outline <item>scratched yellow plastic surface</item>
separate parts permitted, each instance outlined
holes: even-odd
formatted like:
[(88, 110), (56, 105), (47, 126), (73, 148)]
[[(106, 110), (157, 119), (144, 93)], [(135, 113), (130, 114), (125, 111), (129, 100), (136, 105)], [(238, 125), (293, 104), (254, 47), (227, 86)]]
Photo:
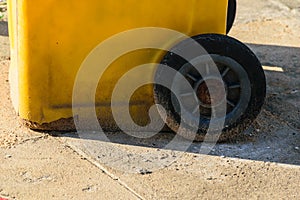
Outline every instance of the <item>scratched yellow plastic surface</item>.
[[(88, 0), (82, 1), (60, 0), (9, 0), (9, 22), (11, 45), (11, 56), (12, 62), (10, 71), (10, 77), (12, 84), (11, 90), (14, 104), (21, 118), (38, 123), (48, 123), (59, 119), (72, 117), (72, 92), (75, 77), (81, 64), (90, 51), (102, 41), (122, 31), (143, 27), (161, 27), (175, 30), (191, 36), (206, 33), (216, 33), (225, 34), (226, 25), (227, 0), (121, 0)], [(99, 115), (103, 118), (108, 117), (109, 110), (110, 94), (114, 87), (114, 83), (129, 69), (140, 64), (156, 61), (158, 52), (154, 50), (150, 51), (141, 50), (120, 58), (106, 71), (95, 98), (100, 108)], [(143, 120), (148, 118), (145, 109), (151, 105), (153, 100), (151, 86), (146, 86), (134, 95), (131, 111), (132, 116)], [(153, 74), (140, 74), (146, 79), (152, 79)]]

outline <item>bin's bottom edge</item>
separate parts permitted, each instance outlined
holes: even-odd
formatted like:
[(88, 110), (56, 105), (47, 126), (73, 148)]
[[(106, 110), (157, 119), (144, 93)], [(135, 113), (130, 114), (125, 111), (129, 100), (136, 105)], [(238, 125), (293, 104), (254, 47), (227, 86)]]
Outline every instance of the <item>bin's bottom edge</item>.
[(42, 124), (28, 120), (24, 119), (20, 119), (22, 125), (29, 128), (33, 130), (40, 131), (76, 131), (76, 129), (73, 118), (72, 117), (70, 118), (64, 118), (48, 123), (42, 123)]
[[(24, 119), (20, 119), (22, 125), (36, 131), (57, 131), (68, 132), (77, 131), (74, 121), (73, 117), (69, 117), (71, 118), (63, 118), (52, 122), (40, 124), (39, 123)], [(116, 124), (111, 122), (112, 121), (104, 121), (100, 119), (98, 119), (100, 125), (101, 124), (102, 131), (111, 132), (118, 132), (122, 131)], [(100, 128), (98, 127), (93, 127), (93, 125), (89, 125), (87, 122), (86, 130), (97, 130)], [(162, 129), (161, 131), (164, 132), (172, 132), (172, 131), (166, 124)], [(126, 131), (135, 131), (129, 129)]]

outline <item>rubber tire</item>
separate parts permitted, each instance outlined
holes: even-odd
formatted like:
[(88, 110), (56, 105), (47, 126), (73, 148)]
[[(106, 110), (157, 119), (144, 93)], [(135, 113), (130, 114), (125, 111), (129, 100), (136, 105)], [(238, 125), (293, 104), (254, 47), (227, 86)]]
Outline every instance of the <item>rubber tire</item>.
[(228, 4), (227, 17), (227, 22), (226, 33), (228, 34), (230, 31), (234, 23), (236, 15), (236, 9), (237, 7), (236, 0), (228, 0)]
[[(226, 124), (219, 138), (219, 142), (234, 138), (247, 129), (256, 118), (260, 112), (265, 100), (266, 92), (266, 82), (265, 75), (260, 62), (254, 53), (245, 45), (232, 37), (216, 34), (206, 34), (193, 37), (193, 39), (199, 43), (207, 52), (209, 54), (215, 54), (230, 57), (241, 65), (247, 73), (251, 86), (251, 97), (248, 106), (241, 116), (234, 123)], [(171, 101), (171, 91), (168, 89), (160, 85), (154, 85), (154, 95), (155, 103), (163, 106), (166, 112), (167, 117), (166, 122), (167, 126), (177, 133), (180, 124), (180, 115), (175, 110)], [(186, 41), (184, 40), (171, 49), (164, 57), (160, 64), (169, 66), (178, 71), (187, 61), (175, 54), (170, 52), (179, 50), (180, 51), (184, 51), (189, 48), (189, 44), (190, 40)], [(196, 141), (203, 141), (207, 130), (207, 127), (201, 123), (201, 117), (197, 136), (193, 139)], [(164, 68), (158, 68), (154, 77), (163, 78)], [(183, 136), (190, 139), (188, 134)], [(189, 131), (187, 127), (186, 129), (187, 133)], [(202, 55), (200, 54), (195, 57)]]

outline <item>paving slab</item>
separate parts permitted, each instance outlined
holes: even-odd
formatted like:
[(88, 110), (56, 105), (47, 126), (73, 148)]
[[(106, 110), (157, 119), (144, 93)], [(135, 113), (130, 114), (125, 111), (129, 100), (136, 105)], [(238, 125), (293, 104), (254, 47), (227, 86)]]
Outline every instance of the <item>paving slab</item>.
[[(298, 199), (300, 196), (298, 189), (300, 182), (300, 166), (294, 165), (288, 165), (275, 163), (234, 158), (230, 158), (223, 156), (214, 156), (197, 154), (152, 148), (96, 141), (89, 141), (74, 137), (70, 133), (69, 137), (64, 139), (64, 143), (69, 145), (73, 149), (96, 165), (100, 169), (104, 171), (113, 178), (118, 180), (137, 193), (143, 199), (259, 199)], [(116, 150), (128, 152), (127, 156), (120, 157)]]
[(45, 136), (25, 141), (13, 148), (9, 149), (1, 149), (0, 154), (0, 196), (12, 199), (129, 199), (140, 199), (117, 181), (113, 179), (93, 165), (84, 158), (80, 156), (67, 146), (63, 144), (57, 139)]

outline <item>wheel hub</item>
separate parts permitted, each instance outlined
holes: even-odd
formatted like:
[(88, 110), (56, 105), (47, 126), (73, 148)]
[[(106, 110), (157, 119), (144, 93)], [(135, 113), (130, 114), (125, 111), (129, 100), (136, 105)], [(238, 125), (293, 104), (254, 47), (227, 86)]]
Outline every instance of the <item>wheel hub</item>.
[[(223, 92), (222, 89), (224, 86), (224, 82), (216, 77), (210, 77), (200, 81), (196, 84), (195, 89), (196, 95), (202, 106), (209, 108), (214, 107), (221, 104), (224, 100), (226, 97)], [(209, 87), (210, 89), (210, 90), (208, 89)]]

